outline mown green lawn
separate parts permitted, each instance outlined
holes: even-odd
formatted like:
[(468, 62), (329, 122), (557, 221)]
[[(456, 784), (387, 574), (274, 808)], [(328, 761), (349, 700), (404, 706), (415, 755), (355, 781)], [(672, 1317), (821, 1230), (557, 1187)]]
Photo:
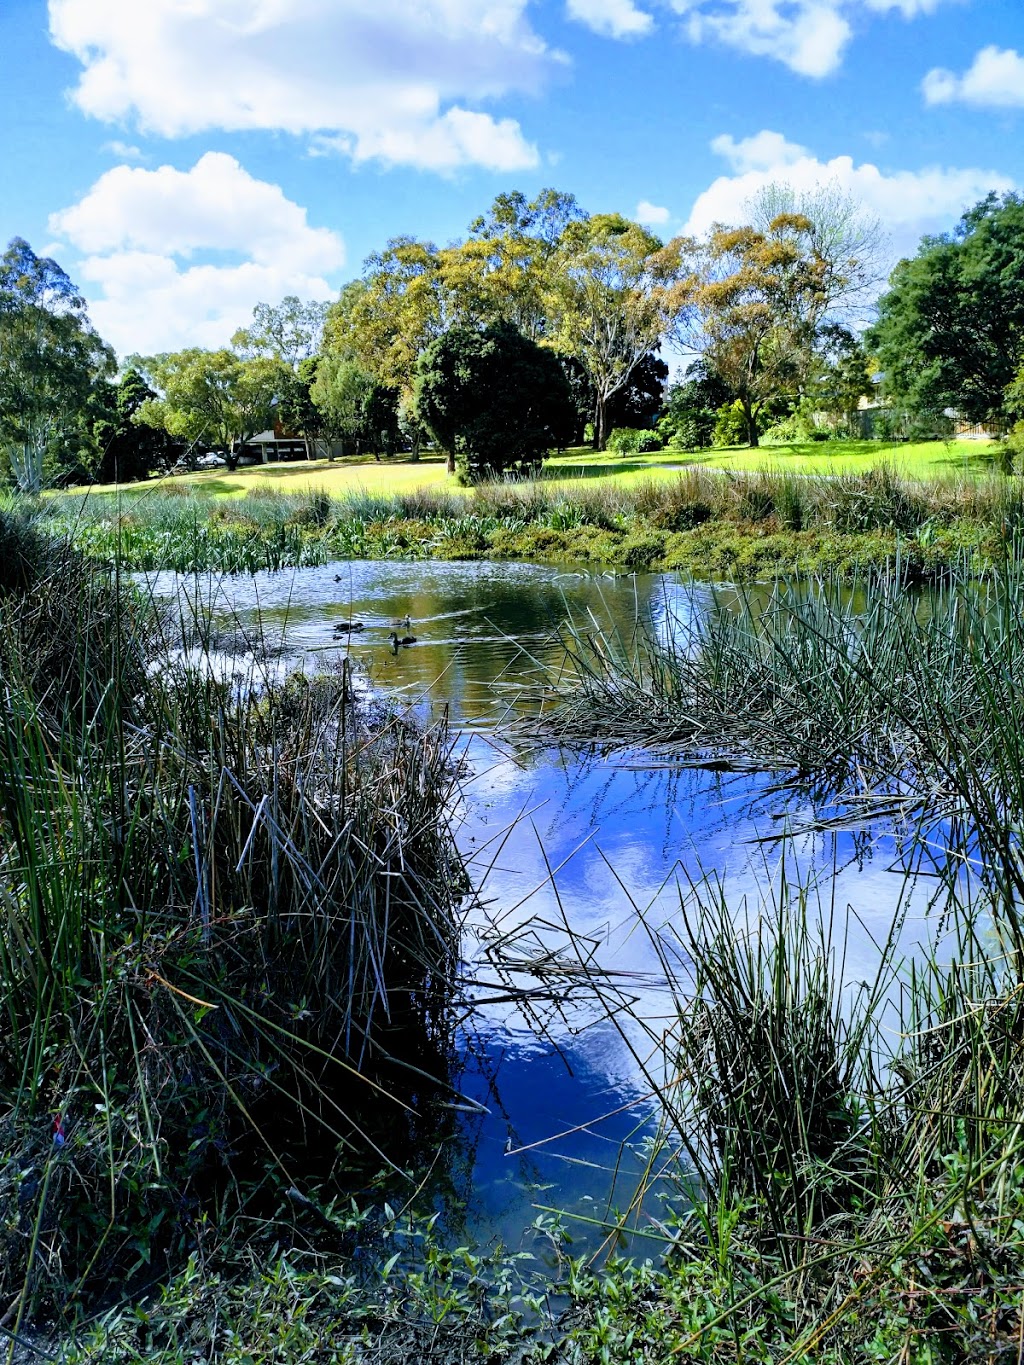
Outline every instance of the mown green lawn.
[(686, 458), (689, 462), (710, 468), (748, 470), (766, 468), (783, 469), (798, 473), (860, 473), (885, 462), (907, 477), (933, 479), (961, 475), (986, 475), (998, 468), (999, 443), (994, 441), (956, 440), (890, 444), (879, 441), (836, 441), (765, 446), (752, 450), (747, 447), (707, 450)]
[[(909, 477), (933, 479), (957, 475), (982, 475), (996, 468), (997, 442), (962, 441), (891, 445), (874, 440), (772, 446), (723, 448), (694, 452), (667, 450), (645, 455), (623, 455), (582, 447), (569, 450), (545, 462), (545, 477), (561, 483), (580, 479), (632, 483), (654, 476), (670, 475), (690, 465), (729, 470), (787, 469), (797, 473), (860, 473), (885, 461)], [(386, 494), (433, 486), (456, 486), (446, 470), (445, 456), (431, 453), (414, 462), (405, 457), (389, 457), (377, 462), (371, 455), (335, 461), (294, 462), (248, 467), (230, 473), (223, 469), (165, 478), (161, 483), (186, 485), (222, 497), (240, 496), (262, 486), (284, 493), (305, 493), (319, 489), (337, 497), (357, 489)], [(94, 486), (95, 493), (116, 491), (114, 485)], [(149, 485), (128, 485), (134, 493)]]

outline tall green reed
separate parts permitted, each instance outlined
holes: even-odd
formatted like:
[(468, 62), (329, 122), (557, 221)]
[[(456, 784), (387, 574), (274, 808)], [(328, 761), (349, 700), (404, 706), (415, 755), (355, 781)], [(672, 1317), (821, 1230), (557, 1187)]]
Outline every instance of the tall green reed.
[(196, 1240), (208, 1213), (243, 1208), (267, 1179), (299, 1187), (326, 1179), (346, 1153), (385, 1159), (389, 1128), (400, 1128), (429, 1072), (443, 1085), (448, 1065), (448, 986), (455, 965), (463, 876), (445, 820), (455, 774), (445, 728), (423, 730), (395, 712), (357, 706), (349, 674), (279, 684), (222, 682), (196, 645), (208, 624), (161, 615), (129, 585), (86, 564), (75, 551), (21, 527), (37, 558), (31, 579), (0, 598), (0, 1018), (0, 1086), (5, 1104), (0, 1192), (8, 1233), (0, 1248), (0, 1283), (26, 1307), (68, 1302)]
[[(679, 1281), (699, 1297), (714, 1283), (720, 1307), (685, 1300), (695, 1328), (674, 1348), (721, 1360), (719, 1341), (739, 1342), (751, 1314), (763, 1314), (771, 1342), (755, 1360), (854, 1359), (890, 1340), (909, 1348), (925, 1324), (950, 1344), (949, 1359), (1002, 1359), (1021, 1325), (1024, 1110), (1024, 976), (1020, 834), (1024, 797), (1024, 744), (1018, 722), (1024, 678), (1024, 572), (1015, 558), (979, 581), (962, 572), (928, 598), (906, 592), (900, 572), (856, 585), (779, 583), (773, 591), (702, 599), (625, 639), (579, 621), (567, 635), (568, 662), (543, 723), (563, 740), (664, 744), (683, 761), (772, 768), (861, 822), (897, 819), (904, 879), (890, 934), (877, 948), (877, 971), (851, 994), (843, 960), (859, 925), (856, 902), (844, 916), (781, 871), (776, 892), (736, 906), (716, 882), (683, 885), (678, 913), (659, 928), (646, 922), (675, 1002), (674, 1021), (650, 1026), (648, 1078), (663, 1102), (665, 1142), (687, 1153), (681, 1177), (693, 1209), (674, 1235), (690, 1259)], [(919, 944), (907, 944), (900, 915), (912, 895), (932, 912)], [(667, 1156), (649, 1169), (672, 1169)]]
[(960, 846), (1005, 887), (1008, 922), (1019, 932), (1015, 904), (1024, 894), (1024, 869), (1018, 837), (1024, 805), (1024, 737), (1017, 723), (1024, 681), (1024, 567), (1012, 558), (980, 579), (961, 569), (926, 597), (905, 590), (898, 560), (886, 574), (865, 575), (851, 586), (832, 581), (782, 580), (769, 589), (718, 590), (709, 601), (695, 589), (681, 607), (668, 609), (657, 629), (641, 622), (629, 639), (601, 629), (600, 622), (576, 623), (566, 634), (568, 664), (549, 699), (543, 726), (560, 737), (669, 746), (691, 760), (781, 770), (833, 794), (960, 823)]

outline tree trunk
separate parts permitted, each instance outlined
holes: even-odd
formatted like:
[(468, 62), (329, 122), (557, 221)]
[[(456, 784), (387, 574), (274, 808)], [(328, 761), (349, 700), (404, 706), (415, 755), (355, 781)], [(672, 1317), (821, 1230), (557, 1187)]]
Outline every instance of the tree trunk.
[(446, 468), (448, 474), (454, 474), (456, 471), (456, 460), (454, 452), (449, 452), (447, 456), (447, 461)]
[(747, 428), (747, 433), (748, 443), (751, 448), (759, 448), (759, 434), (757, 428), (756, 419), (751, 405), (748, 400), (741, 400), (743, 412)]
[(600, 451), (605, 449), (607, 440), (606, 421), (606, 414), (607, 400), (599, 395), (596, 401), (594, 433), (594, 449)]

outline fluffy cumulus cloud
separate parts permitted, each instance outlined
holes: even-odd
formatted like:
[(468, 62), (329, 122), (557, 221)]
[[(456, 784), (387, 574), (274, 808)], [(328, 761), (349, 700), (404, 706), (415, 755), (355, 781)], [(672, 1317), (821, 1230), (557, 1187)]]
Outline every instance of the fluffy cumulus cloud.
[(686, 230), (699, 236), (717, 222), (732, 223), (743, 220), (748, 202), (769, 183), (788, 183), (799, 191), (811, 191), (824, 184), (833, 184), (854, 197), (890, 231), (896, 252), (912, 250), (921, 232), (947, 226), (966, 209), (992, 190), (1002, 193), (1015, 188), (1012, 179), (996, 171), (979, 168), (928, 167), (920, 170), (884, 171), (870, 162), (857, 163), (849, 156), (838, 156), (826, 161), (776, 132), (765, 130), (741, 140), (725, 134), (713, 140), (712, 149), (727, 162), (731, 173), (721, 176), (696, 199)]
[(1003, 108), (1024, 108), (1024, 57), (1013, 49), (1004, 49), (991, 45), (980, 50), (969, 68), (961, 75), (945, 69), (935, 68), (926, 75), (922, 87), (926, 102), (933, 105), (960, 102), (980, 107)]
[(653, 226), (663, 225), (669, 221), (671, 216), (670, 211), (667, 207), (657, 205), (645, 200), (641, 200), (636, 207), (634, 215), (636, 221), (644, 225)]
[(824, 77), (839, 67), (857, 23), (870, 13), (883, 14), (894, 12), (907, 19), (932, 12), (948, 0), (666, 0), (672, 10), (682, 17), (684, 31), (692, 42), (717, 41), (745, 53), (777, 60), (798, 74), (814, 78)]
[(798, 74), (814, 77), (824, 76), (836, 68), (852, 32), (850, 24), (837, 4), (824, 0), (729, 0), (725, 3), (704, 3), (700, 0), (672, 0), (674, 8), (684, 15), (685, 30), (693, 42), (715, 40), (752, 55), (768, 57), (780, 61)]
[[(133, 121), (140, 129), (173, 138), (210, 130), (274, 129), (327, 141), (359, 161), (374, 158), (450, 171), (469, 163), (509, 172), (535, 166), (539, 155), (515, 121), (466, 106), (538, 89), (561, 56), (549, 50), (527, 21), (527, 0), (437, 0), (433, 3), (386, 0), (156, 0), (130, 4), (99, 0), (48, 0), (53, 42), (79, 59), (84, 69), (72, 97), (84, 112), (106, 121)], [(631, 0), (603, 0), (605, 9), (629, 10)]]
[(122, 165), (104, 174), (78, 203), (51, 216), (49, 230), (84, 256), (76, 271), (85, 283), (93, 319), (100, 332), (122, 353), (159, 351), (189, 345), (216, 346), (225, 344), (235, 329), (247, 321), (256, 302), (275, 302), (290, 292), (308, 298), (330, 298), (334, 291), (327, 278), (345, 262), (344, 245), (336, 233), (309, 225), (305, 209), (289, 200), (278, 186), (253, 178), (232, 156), (210, 152), (186, 172), (167, 165), (153, 171)]
[(653, 16), (641, 10), (630, 0), (568, 0), (567, 11), (569, 17), (584, 24), (600, 34), (619, 39), (640, 37), (650, 32), (654, 25)]

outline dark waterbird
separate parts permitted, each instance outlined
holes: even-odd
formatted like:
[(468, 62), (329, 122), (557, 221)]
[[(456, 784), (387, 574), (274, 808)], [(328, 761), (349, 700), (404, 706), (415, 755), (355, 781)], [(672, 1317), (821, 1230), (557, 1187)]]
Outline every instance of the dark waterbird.
[(359, 620), (355, 622), (339, 622), (335, 624), (333, 628), (337, 634), (361, 631), (365, 629), (365, 624)]
[(416, 637), (409, 635), (403, 637), (399, 637), (396, 631), (392, 631), (389, 636), (393, 652), (397, 653), (400, 646), (405, 647), (411, 646), (417, 642)]

